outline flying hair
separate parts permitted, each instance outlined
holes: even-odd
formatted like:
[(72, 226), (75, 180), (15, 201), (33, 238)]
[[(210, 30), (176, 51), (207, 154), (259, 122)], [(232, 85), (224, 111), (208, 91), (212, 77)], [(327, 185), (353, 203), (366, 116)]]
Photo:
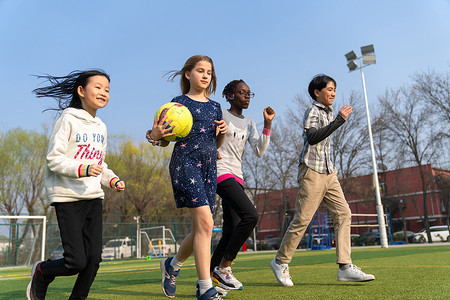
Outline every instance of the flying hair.
[(85, 88), (91, 76), (105, 76), (110, 82), (110, 77), (103, 70), (93, 69), (92, 70), (82, 71), (77, 70), (72, 72), (65, 76), (57, 77), (59, 76), (43, 75), (33, 75), (39, 79), (44, 79), (44, 83), (48, 81), (49, 85), (43, 87), (37, 88), (32, 91), (38, 98), (53, 98), (57, 101), (58, 107), (45, 109), (44, 111), (51, 110), (61, 111), (69, 107), (78, 108), (82, 108), (81, 100), (78, 94), (78, 87), (81, 86)]

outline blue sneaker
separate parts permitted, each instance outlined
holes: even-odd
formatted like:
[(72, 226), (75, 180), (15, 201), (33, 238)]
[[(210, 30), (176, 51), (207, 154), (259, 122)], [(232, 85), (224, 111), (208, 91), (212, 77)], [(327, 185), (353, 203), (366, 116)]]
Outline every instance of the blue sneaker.
[(176, 280), (180, 270), (176, 271), (175, 271), (173, 267), (170, 264), (173, 258), (174, 257), (167, 257), (169, 258), (165, 259), (160, 262), (160, 266), (162, 274), (162, 289), (166, 297), (170, 298), (174, 298), (175, 297), (176, 289)]
[(199, 288), (196, 289), (196, 292), (197, 300), (223, 300), (214, 287), (209, 288), (204, 294), (200, 295), (199, 290)]
[[(228, 296), (228, 292), (227, 290), (222, 288), (218, 286), (213, 286), (216, 290), (218, 294), (220, 297), (224, 297)], [(199, 291), (199, 285), (197, 282), (196, 289), (196, 295)]]

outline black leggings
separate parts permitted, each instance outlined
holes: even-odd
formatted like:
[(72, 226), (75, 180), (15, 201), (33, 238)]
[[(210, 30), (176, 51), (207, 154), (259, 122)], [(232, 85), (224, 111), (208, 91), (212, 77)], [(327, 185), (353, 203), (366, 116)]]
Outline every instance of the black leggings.
[(217, 194), (222, 198), (223, 218), (223, 229), (222, 236), (213, 254), (211, 261), (211, 271), (213, 271), (215, 266), (218, 266), (223, 258), (232, 262), (236, 257), (241, 247), (250, 235), (257, 223), (258, 219), (258, 214), (254, 206), (244, 191), (244, 189), (234, 178), (230, 178), (223, 181), (217, 185)]
[(44, 276), (51, 280), (58, 276), (68, 276), (78, 274), (78, 276), (69, 299), (86, 299), (88, 295), (90, 288), (94, 280), (101, 261), (102, 245), (102, 199), (96, 199), (94, 200), (83, 200), (74, 202), (60, 203), (56, 203), (55, 206), (64, 254), (62, 259), (52, 260), (47, 261), (41, 264), (41, 269)]

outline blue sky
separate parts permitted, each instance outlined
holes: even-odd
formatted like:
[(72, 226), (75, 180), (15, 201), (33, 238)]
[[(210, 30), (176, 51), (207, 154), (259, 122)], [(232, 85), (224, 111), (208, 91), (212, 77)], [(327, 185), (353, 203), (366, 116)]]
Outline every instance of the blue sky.
[(368, 98), (372, 109), (378, 96), (388, 88), (396, 88), (408, 83), (413, 72), (432, 70), (444, 73), (450, 69), (450, 0), (345, 1), (198, 1), (170, 0), (162, 1), (48, 0), (42, 1), (0, 0), (0, 131), (19, 127), (40, 130), (42, 122), (52, 125), (53, 117), (51, 112), (41, 113), (46, 108), (54, 106), (52, 99), (38, 99), (30, 92), (41, 83), (30, 74), (64, 75), (76, 69), (102, 68), (111, 75), (111, 97), (109, 105), (97, 113), (108, 126), (109, 134), (126, 134), (140, 141), (151, 126), (156, 109), (180, 93), (178, 80), (169, 84), (162, 76), (168, 71), (180, 69), (188, 57), (195, 54), (204, 54), (213, 58), (218, 78), (218, 90), (211, 98), (228, 107), (221, 95), (224, 86), (233, 79), (244, 79), (256, 95), (245, 115), (260, 123), (264, 106), (272, 106), (280, 119), (298, 93), (304, 93), (312, 75), (325, 72), (335, 78), (338, 84), (338, 97), (349, 94), (351, 90), (362, 91), (361, 78), (358, 72), (348, 73), (344, 54), (354, 49), (358, 54), (360, 46), (374, 44), (378, 63), (365, 69)]

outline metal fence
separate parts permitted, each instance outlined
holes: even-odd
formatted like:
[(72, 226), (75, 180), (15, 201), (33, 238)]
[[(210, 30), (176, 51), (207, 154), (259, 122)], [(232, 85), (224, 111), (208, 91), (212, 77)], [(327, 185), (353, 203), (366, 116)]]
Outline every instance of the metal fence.
[[(44, 245), (44, 258), (56, 259), (63, 256), (63, 251), (59, 231), (58, 224), (54, 222), (48, 222), (46, 225), (46, 231), (45, 246), (42, 241), (43, 228), (41, 220), (14, 220), (1, 220), (0, 225), (0, 267), (29, 265), (42, 258), (42, 248)], [(107, 258), (136, 258), (138, 252), (136, 248), (137, 235), (139, 228), (144, 228), (162, 226), (171, 230), (176, 242), (180, 243), (191, 230), (191, 225), (190, 218), (181, 218), (177, 216), (175, 217), (168, 217), (162, 222), (141, 222), (140, 217), (134, 222), (114, 222), (114, 217), (108, 217), (106, 222), (103, 223), (103, 238), (102, 242), (104, 246), (111, 241), (128, 241), (129, 250), (129, 254), (113, 256)], [(148, 255), (143, 251), (142, 256)]]

